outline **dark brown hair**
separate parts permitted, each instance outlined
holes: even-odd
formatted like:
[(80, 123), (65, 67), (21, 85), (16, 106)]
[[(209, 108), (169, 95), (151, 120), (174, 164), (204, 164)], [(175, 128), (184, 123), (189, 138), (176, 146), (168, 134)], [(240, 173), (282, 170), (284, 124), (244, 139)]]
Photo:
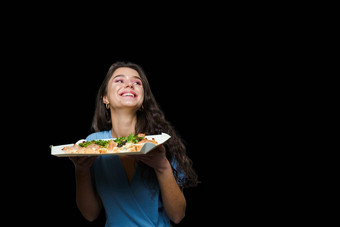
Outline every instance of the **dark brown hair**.
[[(175, 160), (177, 164), (176, 170), (173, 168), (175, 178), (181, 187), (183, 188), (196, 186), (198, 182), (197, 175), (192, 166), (192, 162), (186, 154), (186, 148), (181, 139), (172, 126), (169, 121), (166, 120), (163, 112), (157, 103), (149, 85), (147, 78), (141, 66), (131, 62), (123, 62), (119, 61), (111, 65), (101, 85), (97, 94), (95, 112), (92, 124), (92, 128), (95, 132), (109, 130), (112, 128), (111, 116), (109, 110), (106, 109), (102, 99), (107, 93), (108, 83), (116, 69), (122, 67), (128, 67), (137, 71), (142, 81), (144, 91), (143, 110), (141, 111), (137, 111), (137, 121), (135, 131), (135, 133), (143, 133), (151, 135), (161, 134), (163, 132), (168, 134), (172, 137), (168, 141), (163, 144), (166, 150), (166, 155), (171, 164)], [(149, 173), (145, 175), (152, 178), (155, 178), (154, 172), (148, 165), (141, 164), (143, 171)], [(185, 174), (185, 178), (181, 181), (179, 175)]]

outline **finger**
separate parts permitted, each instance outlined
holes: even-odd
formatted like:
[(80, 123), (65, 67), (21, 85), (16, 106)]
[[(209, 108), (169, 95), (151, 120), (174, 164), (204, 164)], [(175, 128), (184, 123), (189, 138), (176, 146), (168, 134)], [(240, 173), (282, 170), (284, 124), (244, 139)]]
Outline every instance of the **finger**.
[(72, 161), (76, 161), (78, 158), (79, 157), (75, 157), (71, 156), (68, 158)]
[(164, 148), (163, 144), (162, 144), (158, 146), (158, 151), (162, 152), (166, 152), (165, 147)]
[(130, 158), (137, 158), (139, 156), (141, 155), (133, 155), (129, 154), (131, 155), (128, 154), (124, 155)]
[(89, 157), (85, 156), (86, 157), (77, 157), (73, 158), (74, 162), (73, 160), (74, 164), (78, 165), (85, 166), (91, 163), (95, 160), (96, 156)]
[(79, 157), (69, 157), (69, 158), (73, 163), (74, 165), (78, 165), (79, 161)]
[(138, 155), (138, 157), (136, 157), (136, 159), (143, 162), (148, 161), (152, 160), (151, 159), (151, 157), (145, 155), (141, 156)]
[(146, 159), (150, 157), (147, 155), (136, 155), (135, 158), (138, 159)]
[(74, 159), (77, 164), (82, 164), (86, 159), (86, 157), (77, 157), (75, 158)]
[(94, 162), (97, 157), (98, 156), (93, 156), (86, 158), (83, 162), (84, 165), (90, 165)]
[(148, 154), (155, 153), (165, 153), (166, 152), (164, 147), (162, 144), (160, 145), (156, 148), (149, 152), (148, 153)]

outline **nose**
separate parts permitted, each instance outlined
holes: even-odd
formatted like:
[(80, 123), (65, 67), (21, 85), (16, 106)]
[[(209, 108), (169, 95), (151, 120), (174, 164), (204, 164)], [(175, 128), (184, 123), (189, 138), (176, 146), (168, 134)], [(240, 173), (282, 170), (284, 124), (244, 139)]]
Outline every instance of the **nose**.
[(128, 87), (133, 88), (133, 84), (134, 83), (130, 82), (126, 84), (125, 87), (126, 89)]

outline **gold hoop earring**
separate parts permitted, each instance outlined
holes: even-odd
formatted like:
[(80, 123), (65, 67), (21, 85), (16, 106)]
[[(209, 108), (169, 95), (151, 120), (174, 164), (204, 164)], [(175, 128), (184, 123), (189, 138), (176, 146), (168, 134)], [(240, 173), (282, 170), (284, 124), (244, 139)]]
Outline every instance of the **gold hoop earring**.
[(110, 108), (109, 104), (105, 104), (106, 108), (106, 109), (110, 109)]

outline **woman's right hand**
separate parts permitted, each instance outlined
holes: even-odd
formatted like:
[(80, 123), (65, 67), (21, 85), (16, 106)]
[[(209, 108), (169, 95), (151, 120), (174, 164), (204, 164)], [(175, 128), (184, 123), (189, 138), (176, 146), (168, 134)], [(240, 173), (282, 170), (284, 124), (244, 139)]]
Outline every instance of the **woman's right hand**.
[(85, 156), (81, 157), (69, 157), (69, 158), (74, 164), (76, 170), (81, 171), (85, 171), (89, 170), (93, 163), (97, 157), (98, 156), (93, 156), (87, 157), (89, 156)]

